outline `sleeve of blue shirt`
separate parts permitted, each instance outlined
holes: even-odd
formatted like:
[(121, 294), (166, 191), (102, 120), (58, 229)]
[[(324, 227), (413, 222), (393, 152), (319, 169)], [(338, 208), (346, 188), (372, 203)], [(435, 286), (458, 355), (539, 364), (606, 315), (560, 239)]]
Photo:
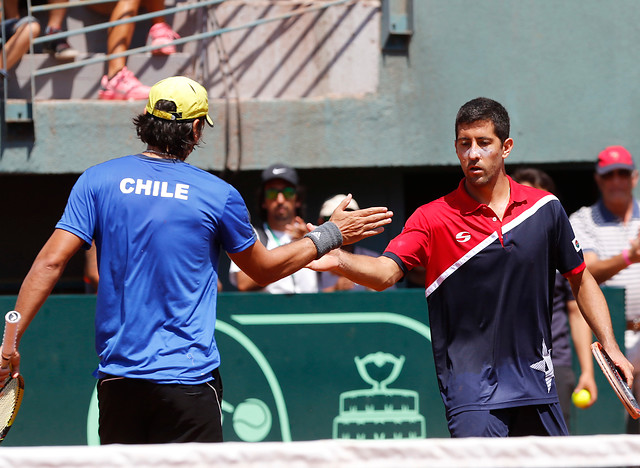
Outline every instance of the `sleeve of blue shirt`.
[(219, 239), (224, 250), (230, 253), (236, 253), (244, 250), (252, 245), (256, 242), (256, 236), (253, 228), (250, 222), (250, 216), (245, 203), (238, 191), (235, 188), (231, 187), (220, 221), (219, 230)]
[(95, 227), (96, 215), (94, 195), (89, 187), (88, 180), (90, 176), (85, 172), (79, 178), (75, 184), (71, 192), (64, 212), (60, 220), (56, 225), (56, 228), (65, 230), (74, 234), (86, 242), (85, 248), (89, 248), (91, 244)]

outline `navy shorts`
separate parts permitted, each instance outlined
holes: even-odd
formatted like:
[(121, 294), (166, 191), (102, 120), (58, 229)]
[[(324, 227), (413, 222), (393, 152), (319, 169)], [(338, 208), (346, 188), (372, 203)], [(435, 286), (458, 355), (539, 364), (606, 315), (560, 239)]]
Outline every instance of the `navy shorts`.
[(99, 419), (99, 434), (101, 444), (144, 444), (190, 442), (222, 442), (222, 383), (217, 369), (212, 372), (212, 380), (198, 385), (168, 384), (160, 384), (145, 380), (109, 376), (99, 380), (98, 385)]
[(529, 436), (564, 436), (569, 434), (562, 414), (562, 410), (559, 403), (517, 407), (489, 410), (474, 410), (464, 411), (448, 417), (448, 426), (452, 437), (506, 437)]

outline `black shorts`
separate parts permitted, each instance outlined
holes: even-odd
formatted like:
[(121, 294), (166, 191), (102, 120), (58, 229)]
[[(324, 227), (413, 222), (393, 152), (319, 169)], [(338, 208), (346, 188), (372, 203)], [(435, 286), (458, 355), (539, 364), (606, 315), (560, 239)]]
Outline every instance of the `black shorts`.
[(99, 421), (99, 433), (101, 444), (143, 444), (189, 442), (222, 442), (222, 417), (221, 408), (223, 388), (218, 369), (212, 371), (212, 380), (200, 385), (160, 384), (145, 380), (110, 376), (100, 379), (98, 383)]
[(489, 410), (472, 410), (464, 411), (448, 417), (448, 425), (452, 437), (506, 437), (529, 436), (566, 436), (568, 432), (562, 415), (562, 411), (559, 403), (546, 404)]

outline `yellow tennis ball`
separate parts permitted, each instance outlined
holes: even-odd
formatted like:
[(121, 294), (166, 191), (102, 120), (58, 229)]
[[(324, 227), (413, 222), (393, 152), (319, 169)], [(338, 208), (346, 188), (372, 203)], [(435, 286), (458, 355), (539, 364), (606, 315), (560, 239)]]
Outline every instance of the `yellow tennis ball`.
[(591, 400), (591, 395), (589, 391), (585, 389), (579, 391), (572, 394), (572, 400), (575, 406), (579, 408), (586, 408)]

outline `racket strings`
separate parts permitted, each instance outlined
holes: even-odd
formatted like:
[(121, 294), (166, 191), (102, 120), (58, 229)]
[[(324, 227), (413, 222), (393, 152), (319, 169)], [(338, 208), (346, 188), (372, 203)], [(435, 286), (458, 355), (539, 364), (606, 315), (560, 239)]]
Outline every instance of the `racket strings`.
[(0, 433), (2, 433), (12, 422), (20, 396), (21, 390), (17, 379), (11, 379), (4, 387), (0, 393)]

